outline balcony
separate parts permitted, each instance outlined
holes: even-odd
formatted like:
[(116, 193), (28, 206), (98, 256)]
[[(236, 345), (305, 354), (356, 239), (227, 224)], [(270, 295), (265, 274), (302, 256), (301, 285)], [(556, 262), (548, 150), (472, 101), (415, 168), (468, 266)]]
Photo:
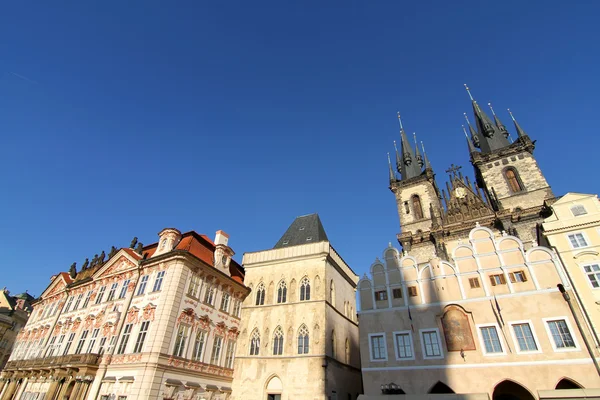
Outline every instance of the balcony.
[(99, 354), (91, 353), (85, 354), (70, 354), (62, 356), (58, 356), (33, 359), (9, 361), (3, 370), (34, 369), (56, 368), (67, 367), (81, 367), (98, 366), (100, 362), (101, 358)]

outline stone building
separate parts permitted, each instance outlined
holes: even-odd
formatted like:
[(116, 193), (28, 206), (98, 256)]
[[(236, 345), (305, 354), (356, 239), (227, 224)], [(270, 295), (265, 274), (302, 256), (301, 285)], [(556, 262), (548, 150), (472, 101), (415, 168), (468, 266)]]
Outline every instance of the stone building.
[[(410, 144), (400, 119), (400, 152), (396, 151), (396, 169), (389, 163), (390, 189), (395, 197), (401, 230), (397, 238), (402, 247), (402, 252), (390, 245), (371, 267), (371, 275), (359, 280), (361, 357), (366, 400), (387, 393), (422, 395), (437, 393), (479, 394), (482, 398), (505, 399), (533, 399), (557, 396), (555, 389), (600, 387), (599, 371), (595, 359), (598, 355), (589, 329), (577, 327), (585, 316), (573, 301), (573, 292), (557, 253), (538, 245), (542, 235), (541, 223), (550, 215), (554, 196), (533, 155), (535, 144), (511, 115), (515, 126), (515, 140), (511, 142), (507, 128), (493, 110), (491, 119), (469, 93), (473, 109), (474, 125), (465, 114), (467, 147), (475, 177), (472, 181), (454, 164), (446, 172), (451, 176), (441, 191), (426, 152)], [(558, 289), (557, 284), (563, 284), (572, 302), (567, 303)], [(584, 397), (591, 394), (571, 391), (558, 397)], [(576, 306), (573, 313), (568, 304)]]
[(548, 244), (557, 252), (564, 266), (569, 283), (573, 286), (576, 295), (575, 299), (583, 308), (586, 323), (592, 328), (596, 345), (600, 345), (599, 339), (600, 333), (600, 205), (597, 195), (574, 193), (567, 193), (551, 205), (552, 215), (544, 220), (543, 227), (543, 232)]
[(5, 288), (0, 293), (0, 370), (5, 366), (9, 358), (18, 334), (25, 325), (32, 310), (31, 303), (35, 298), (26, 292), (15, 296), (11, 296), (9, 291)]
[(32, 316), (19, 336), (15, 350), (2, 374), (1, 399), (83, 400), (134, 399), (226, 399), (230, 396), (233, 371), (233, 360), (239, 332), (241, 303), (250, 291), (243, 285), (244, 271), (232, 258), (234, 252), (228, 245), (228, 235), (218, 230), (214, 241), (193, 231), (182, 234), (176, 229), (168, 228), (159, 232), (159, 242), (144, 247), (113, 249), (106, 262), (104, 253), (76, 274), (74, 264), (69, 272), (53, 276), (49, 286), (35, 303)]
[(355, 291), (358, 278), (331, 245), (317, 214), (297, 217), (272, 249), (244, 254), (243, 263), (246, 273), (246, 282), (253, 294), (247, 297), (242, 307), (241, 331), (235, 365), (232, 397), (237, 400), (354, 399), (362, 392), (357, 321), (355, 315)]

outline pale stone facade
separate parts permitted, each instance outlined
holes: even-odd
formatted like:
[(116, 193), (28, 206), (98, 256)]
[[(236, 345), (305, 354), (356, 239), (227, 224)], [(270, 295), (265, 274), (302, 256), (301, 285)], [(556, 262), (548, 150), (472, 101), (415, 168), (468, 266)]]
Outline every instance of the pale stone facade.
[[(242, 305), (241, 331), (235, 365), (232, 398), (238, 400), (279, 400), (308, 399), (312, 400), (356, 398), (362, 391), (358, 342), (358, 328), (355, 313), (355, 289), (358, 278), (328, 242), (309, 235), (309, 244), (297, 244), (283, 239), (282, 247), (245, 254), (243, 260), (246, 275), (245, 282), (253, 290)], [(279, 340), (284, 341), (279, 349)]]
[(181, 234), (177, 229), (161, 230), (158, 243), (138, 249), (139, 253), (130, 249), (113, 250), (107, 262), (98, 261), (94, 267), (81, 271), (75, 276), (64, 273), (55, 276), (34, 307), (35, 313), (21, 334), (15, 351), (2, 375), (3, 381), (0, 399), (94, 400), (124, 399), (225, 399), (230, 396), (234, 353), (239, 332), (241, 303), (250, 291), (243, 285), (243, 269), (232, 260), (233, 252), (227, 245), (227, 235), (219, 231), (215, 243), (205, 236), (192, 232)]
[(538, 391), (551, 390), (570, 384), (587, 388), (600, 386), (600, 379), (585, 345), (583, 335), (590, 337), (589, 332), (579, 332), (573, 315), (557, 288), (559, 282), (571, 291), (557, 255), (548, 248), (537, 246), (525, 251), (523, 243), (514, 236), (496, 234), (485, 227), (477, 227), (452, 248), (451, 261), (445, 261), (432, 254), (429, 260), (420, 262), (410, 255), (404, 255), (390, 245), (384, 252), (383, 261), (377, 260), (371, 267), (371, 276), (359, 280), (361, 361), (366, 398), (382, 394), (382, 386), (394, 382), (407, 394), (445, 393), (482, 393), (496, 399), (509, 392), (519, 398), (538, 398)]
[(558, 253), (565, 267), (566, 274), (576, 293), (575, 299), (579, 302), (584, 311), (586, 323), (592, 327), (596, 344), (600, 344), (598, 340), (600, 333), (600, 205), (597, 195), (574, 193), (568, 193), (551, 205), (553, 213), (543, 222), (544, 235), (548, 242)]
[(26, 324), (32, 309), (30, 302), (36, 300), (26, 292), (12, 297), (7, 289), (3, 289), (0, 293), (0, 370), (5, 366), (9, 358), (16, 340), (17, 336), (21, 330)]

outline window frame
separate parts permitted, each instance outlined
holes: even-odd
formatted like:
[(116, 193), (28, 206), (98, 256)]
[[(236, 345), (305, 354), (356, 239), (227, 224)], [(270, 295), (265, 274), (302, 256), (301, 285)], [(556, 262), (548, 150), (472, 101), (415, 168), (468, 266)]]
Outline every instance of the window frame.
[(136, 296), (140, 296), (145, 294), (146, 287), (149, 280), (149, 274), (146, 274), (142, 276), (139, 281), (139, 285), (136, 292)]
[[(476, 327), (477, 332), (481, 347), (482, 353), (485, 357), (492, 357), (505, 356), (507, 353), (506, 349), (507, 347), (505, 340), (504, 342), (502, 336), (502, 331), (497, 323), (484, 323), (482, 324), (477, 324)], [(484, 328), (491, 328), (495, 328), (499, 343), (501, 348), (501, 352), (488, 352), (485, 343), (485, 339), (482, 330)]]
[(83, 309), (87, 308), (90, 302), (91, 296), (93, 292), (91, 291), (93, 290), (89, 290), (86, 294), (83, 305), (82, 305), (81, 309)]
[(309, 301), (311, 296), (311, 294), (310, 279), (306, 276), (301, 279), (299, 287), (299, 301)]
[(382, 289), (384, 290), (379, 290), (375, 291), (375, 300), (378, 301), (387, 301), (388, 299), (387, 289)]
[(123, 283), (122, 287), (119, 293), (117, 300), (122, 299), (123, 299), (127, 296), (127, 292), (128, 286), (131, 281), (131, 279), (126, 279)]
[(94, 305), (98, 305), (101, 304), (106, 290), (107, 285), (102, 285), (98, 290), (94, 303)]
[(194, 346), (192, 352), (191, 359), (195, 361), (202, 361), (205, 355), (205, 351), (208, 340), (208, 331), (201, 329), (197, 329), (196, 334), (194, 340)]
[(123, 328), (123, 332), (121, 336), (121, 340), (117, 348), (116, 354), (120, 355), (126, 353), (127, 347), (133, 328), (134, 323), (128, 323), (130, 324), (126, 324)]
[[(479, 276), (475, 276), (477, 277), (472, 277), (468, 278), (469, 286), (470, 284), (470, 289), (474, 289), (481, 288), (480, 279), (479, 281)], [(474, 283), (471, 282), (475, 282), (476, 284), (476, 286), (472, 284)]]
[[(184, 324), (180, 324), (176, 331), (175, 335), (175, 339), (172, 352), (173, 356), (181, 358), (185, 358), (189, 336), (191, 330), (189, 325)], [(181, 340), (179, 337), (181, 334)]]
[[(573, 216), (573, 217), (577, 217), (581, 216), (586, 215), (588, 214), (587, 210), (584, 205), (580, 204), (574, 204), (570, 206), (570, 210)], [(576, 214), (573, 210), (577, 208), (579, 208), (583, 209), (583, 213)]]
[[(419, 334), (423, 359), (427, 360), (436, 359), (444, 359), (444, 351), (440, 333), (438, 328), (426, 328), (419, 330)], [(425, 333), (429, 333), (431, 332), (435, 332), (437, 336), (440, 352), (440, 356), (428, 356), (426, 353), (425, 343), (424, 336)]]
[[(576, 332), (571, 325), (569, 318), (565, 316), (558, 316), (554, 317), (542, 318), (548, 337), (554, 351), (555, 352), (568, 352), (581, 351), (575, 332)], [(557, 321), (560, 320), (564, 320), (566, 324), (572, 339), (574, 343), (575, 347), (562, 348), (558, 348), (555, 343), (554, 338), (550, 329), (549, 322)]]
[(260, 333), (258, 329), (254, 329), (251, 334), (250, 336), (249, 349), (249, 355), (252, 356), (259, 356), (260, 354), (260, 350), (261, 340)]
[(141, 323), (140, 326), (135, 344), (132, 353), (136, 354), (137, 353), (141, 353), (149, 330), (150, 320), (146, 320)]
[[(394, 349), (396, 360), (397, 361), (408, 361), (415, 360), (415, 356), (414, 339), (411, 330), (405, 330), (401, 331), (395, 331), (392, 333), (394, 342)], [(410, 357), (400, 357), (399, 354), (399, 349), (398, 349), (396, 336), (399, 335), (405, 335), (408, 334), (412, 356)]]
[(229, 309), (231, 304), (231, 300), (232, 296), (227, 292), (223, 291), (222, 294), (221, 298), (221, 302), (219, 310), (225, 313), (229, 313)]
[[(585, 271), (585, 267), (596, 265), (600, 268), (600, 261), (596, 261), (594, 262), (588, 262), (579, 265), (583, 274), (584, 274), (586, 280), (591, 290), (600, 290), (600, 271), (593, 272), (589, 272), (589, 273)], [(598, 287), (594, 287), (591, 280), (590, 279), (590, 275), (599, 275), (595, 277), (599, 286)]]
[[(509, 166), (504, 169), (502, 174), (504, 179), (511, 194), (516, 194), (526, 192), (525, 186), (522, 181), (519, 173), (516, 168), (512, 167), (513, 166)], [(514, 190), (511, 184), (511, 180), (508, 176), (509, 171), (514, 174), (514, 179), (520, 190)]]
[(115, 300), (115, 294), (119, 284), (119, 282), (114, 282), (111, 286), (109, 290), (106, 302), (109, 302)]
[(163, 270), (158, 272), (155, 278), (152, 291), (151, 293), (153, 293), (161, 291), (165, 275), (166, 275), (166, 271)]
[[(490, 284), (493, 286), (495, 286), (506, 285), (507, 283), (506, 278), (503, 272), (499, 273), (495, 273), (488, 275), (490, 280)], [(494, 278), (496, 277), (499, 277), (500, 283), (497, 283)]]
[[(565, 235), (569, 245), (572, 250), (577, 250), (586, 248), (590, 246), (590, 242), (585, 232), (581, 231), (576, 231), (578, 232), (574, 232), (566, 233)], [(572, 242), (570, 238), (571, 235), (576, 236), (574, 235), (580, 234), (585, 242), (585, 245), (576, 247), (574, 247)]]
[[(388, 355), (387, 342), (386, 333), (384, 332), (378, 332), (374, 333), (370, 333), (368, 336), (369, 352), (369, 356), (370, 362), (384, 362), (388, 361)], [(379, 358), (375, 359), (373, 356), (373, 345), (372, 347), (373, 341), (371, 340), (375, 337), (382, 337), (383, 339), (383, 349), (385, 354), (385, 358)]]
[(411, 285), (413, 286), (407, 286), (408, 296), (409, 297), (416, 297), (420, 296), (418, 294), (417, 286), (415, 285)]
[[(211, 353), (210, 364), (213, 365), (220, 366), (220, 364), (223, 352), (222, 352), (224, 340), (224, 337), (219, 335), (214, 335), (213, 340), (213, 344)], [(217, 361), (214, 364), (213, 361)], [(216, 350), (216, 355), (215, 353)]]
[[(542, 353), (541, 345), (532, 320), (519, 320), (517, 321), (508, 321), (509, 328), (513, 341), (515, 348), (515, 352), (518, 354), (535, 354)], [(520, 325), (522, 324), (528, 324), (530, 329), (537, 348), (537, 350), (521, 350), (519, 345), (518, 340), (516, 333), (514, 329), (514, 325)], [(550, 340), (554, 340), (551, 337)]]
[[(402, 287), (393, 287), (392, 289), (391, 287), (392, 293), (392, 299), (402, 299), (403, 297), (403, 292)], [(396, 298), (396, 293), (399, 293), (399, 296), (397, 297)]]

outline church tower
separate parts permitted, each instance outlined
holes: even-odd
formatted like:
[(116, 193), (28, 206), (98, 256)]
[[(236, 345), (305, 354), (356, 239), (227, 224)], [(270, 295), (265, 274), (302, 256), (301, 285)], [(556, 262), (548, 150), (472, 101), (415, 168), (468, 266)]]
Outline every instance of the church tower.
[(398, 119), (400, 127), (400, 154), (396, 146), (396, 169), (400, 176), (399, 180), (393, 169), (388, 155), (390, 187), (395, 196), (401, 229), (398, 239), (404, 250), (409, 251), (413, 254), (422, 253), (424, 257), (434, 253), (434, 245), (430, 237), (432, 226), (436, 226), (441, 215), (441, 196), (435, 181), (435, 175), (424, 149), (421, 156), (415, 134), (414, 138), (415, 146), (414, 150), (408, 139), (399, 112)]

